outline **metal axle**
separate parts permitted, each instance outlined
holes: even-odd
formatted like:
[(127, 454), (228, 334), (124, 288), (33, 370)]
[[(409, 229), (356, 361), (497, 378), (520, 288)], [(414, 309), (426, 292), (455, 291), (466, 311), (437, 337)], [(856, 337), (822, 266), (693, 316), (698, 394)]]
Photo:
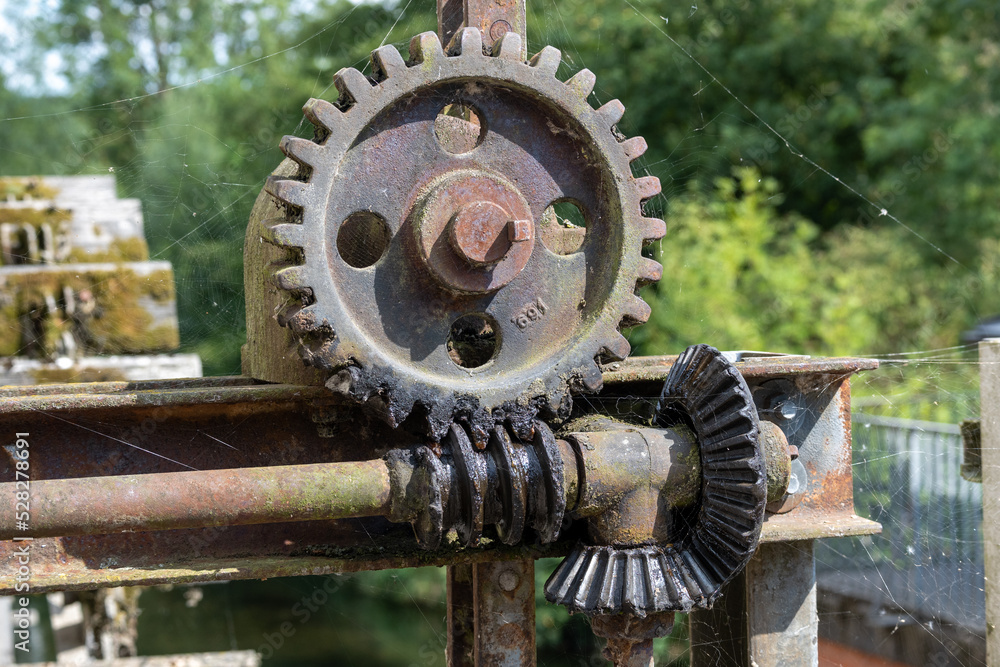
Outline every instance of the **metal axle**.
[[(442, 461), (426, 447), (393, 450), (383, 459), (318, 464), (44, 480), (31, 483), (32, 511), (30, 533), (19, 531), (13, 505), (0, 516), (0, 541), (20, 536), (63, 537), (100, 534), (384, 516), (398, 522), (412, 522), (426, 545), (428, 532), (438, 533), (437, 541), (453, 525), (467, 521), (461, 501), (460, 479), (451, 464)], [(572, 511), (582, 499), (587, 516), (597, 516), (637, 488), (649, 493), (651, 481), (662, 489), (668, 480), (688, 479), (697, 474), (696, 444), (689, 433), (660, 429), (640, 429), (621, 426), (620, 430), (596, 434), (572, 434), (567, 437), (593, 442), (582, 456), (587, 477), (586, 488), (580, 488), (578, 450), (565, 440), (555, 441), (565, 474), (559, 492), (566, 500), (566, 511)], [(613, 463), (622, 457), (615, 452), (631, 452), (640, 457), (635, 444), (642, 441), (642, 451), (662, 461), (653, 480), (640, 467), (624, 476)], [(517, 498), (478, 509), (488, 524), (510, 522)], [(539, 457), (526, 455), (520, 480), (512, 480), (527, 491), (530, 479), (543, 480)], [(669, 501), (682, 506), (696, 501), (697, 484), (670, 489)], [(484, 480), (485, 489), (498, 489), (513, 473), (491, 464)], [(529, 510), (544, 516), (547, 508), (520, 498), (521, 522), (540, 521)], [(434, 526), (429, 526), (428, 508), (435, 503), (428, 496), (437, 497), (442, 511)], [(0, 497), (15, 497), (15, 482), (0, 484)], [(493, 498), (504, 494), (484, 493)]]

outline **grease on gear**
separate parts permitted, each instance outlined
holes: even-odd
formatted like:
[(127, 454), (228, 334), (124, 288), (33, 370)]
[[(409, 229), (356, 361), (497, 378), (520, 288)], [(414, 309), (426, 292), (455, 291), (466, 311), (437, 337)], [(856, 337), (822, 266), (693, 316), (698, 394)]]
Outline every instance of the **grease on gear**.
[[(272, 174), (256, 204), (248, 231), (247, 294), (248, 322), (245, 373), (270, 382), (324, 382), (333, 390), (377, 407), (394, 427), (416, 412), (428, 437), (440, 441), (454, 421), (466, 422), (475, 445), (484, 448), (493, 425), (505, 420), (520, 438), (531, 439), (534, 416), (557, 419), (568, 417), (572, 392), (596, 392), (602, 384), (597, 359), (622, 359), (631, 349), (618, 328), (646, 322), (650, 312), (636, 288), (660, 279), (660, 263), (642, 256), (642, 246), (665, 235), (664, 222), (643, 216), (643, 203), (661, 191), (656, 177), (633, 177), (630, 164), (647, 150), (643, 138), (623, 139), (615, 127), (625, 110), (617, 99), (595, 110), (587, 101), (596, 79), (585, 69), (565, 83), (556, 78), (560, 51), (547, 46), (527, 64), (521, 58), (521, 36), (508, 31), (487, 55), (478, 29), (466, 28), (446, 54), (433, 32), (413, 38), (407, 63), (391, 45), (372, 52), (372, 78), (348, 67), (335, 75), (338, 101), (310, 100), (303, 110), (316, 129), (313, 140), (286, 136), (281, 145), (288, 159)], [(539, 232), (552, 206), (571, 201), (587, 216), (586, 236), (578, 252), (562, 255)], [(256, 349), (272, 349), (280, 338), (315, 370), (308, 375), (290, 359), (268, 361)], [(452, 144), (442, 140), (438, 117), (445, 118), (443, 132), (460, 120), (467, 138)], [(274, 287), (255, 274), (273, 262)], [(352, 261), (344, 246), (362, 244), (361, 261)], [(255, 248), (264, 240), (274, 246), (269, 252)]]

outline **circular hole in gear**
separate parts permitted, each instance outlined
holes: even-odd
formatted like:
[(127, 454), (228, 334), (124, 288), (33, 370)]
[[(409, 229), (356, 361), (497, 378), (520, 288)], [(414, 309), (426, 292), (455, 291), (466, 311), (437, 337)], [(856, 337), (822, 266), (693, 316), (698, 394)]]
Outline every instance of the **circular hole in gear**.
[(540, 228), (540, 234), (543, 244), (551, 251), (560, 255), (567, 255), (579, 252), (583, 245), (586, 236), (587, 218), (578, 202), (568, 199), (555, 201), (543, 212)]
[(475, 109), (469, 105), (461, 103), (447, 104), (438, 114), (435, 120), (434, 129), (438, 141), (444, 150), (453, 154), (463, 154), (471, 151), (482, 143), (485, 133), (485, 127)]
[(499, 346), (498, 329), (491, 317), (481, 314), (468, 314), (459, 318), (452, 324), (447, 343), (448, 353), (453, 362), (464, 368), (478, 368), (488, 363), (495, 355)]
[(390, 231), (384, 220), (376, 214), (368, 211), (360, 211), (352, 214), (345, 219), (340, 228), (337, 238), (337, 249), (342, 259), (349, 265), (355, 268), (367, 268), (376, 263), (382, 256), (388, 247), (391, 237)]

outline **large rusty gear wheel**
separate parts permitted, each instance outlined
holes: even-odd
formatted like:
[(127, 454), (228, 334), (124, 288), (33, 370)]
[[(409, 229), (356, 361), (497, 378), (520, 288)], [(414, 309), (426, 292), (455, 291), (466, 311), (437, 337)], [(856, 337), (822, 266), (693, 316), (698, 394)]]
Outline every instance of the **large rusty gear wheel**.
[[(312, 140), (286, 136), (280, 145), (288, 158), (269, 179), (254, 211), (264, 239), (288, 251), (289, 265), (274, 272), (278, 287), (290, 297), (276, 317), (296, 335), (304, 362), (327, 372), (327, 387), (362, 401), (379, 400), (391, 425), (398, 425), (418, 406), (425, 412), (427, 436), (439, 441), (454, 421), (466, 422), (477, 446), (484, 447), (492, 424), (506, 420), (520, 437), (530, 437), (533, 416), (567, 417), (571, 391), (596, 391), (602, 384), (597, 359), (623, 359), (631, 348), (618, 329), (647, 321), (650, 310), (637, 294), (637, 287), (660, 279), (661, 266), (640, 254), (644, 245), (665, 235), (663, 220), (643, 217), (642, 203), (661, 191), (656, 177), (633, 177), (629, 164), (647, 150), (643, 138), (622, 139), (615, 127), (625, 109), (616, 99), (595, 110), (587, 101), (596, 79), (585, 69), (565, 83), (556, 78), (561, 52), (548, 46), (526, 64), (521, 58), (521, 36), (510, 32), (486, 55), (478, 29), (466, 28), (446, 54), (434, 32), (412, 39), (407, 63), (391, 45), (372, 52), (372, 78), (345, 68), (334, 77), (340, 94), (336, 103), (312, 99), (303, 109), (317, 131)], [(586, 237), (576, 253), (559, 254), (551, 205), (568, 200), (586, 216)], [(440, 116), (458, 127), (458, 142), (443, 143), (439, 114), (445, 108), (465, 108), (465, 116)], [(462, 345), (472, 347), (472, 364), (461, 359)]]

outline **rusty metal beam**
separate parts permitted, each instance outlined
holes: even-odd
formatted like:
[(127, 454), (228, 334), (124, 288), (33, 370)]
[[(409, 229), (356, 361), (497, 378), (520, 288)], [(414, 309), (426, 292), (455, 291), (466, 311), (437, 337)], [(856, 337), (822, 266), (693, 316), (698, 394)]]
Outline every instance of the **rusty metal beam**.
[(533, 560), (477, 563), (474, 567), (473, 589), (475, 612), (475, 627), (474, 650), (476, 667), (534, 667), (536, 663), (534, 564)]
[(691, 614), (691, 667), (742, 667), (746, 665), (818, 665), (817, 644), (818, 622), (812, 540), (762, 545), (744, 571), (728, 584), (722, 597), (711, 610), (696, 611)]
[(455, 35), (465, 27), (478, 27), (483, 35), (483, 44), (488, 49), (505, 34), (512, 31), (518, 33), (522, 38), (522, 59), (526, 59), (526, 17), (525, 0), (437, 0), (438, 33), (442, 43), (447, 46)]
[[(742, 375), (748, 382), (755, 379), (789, 377), (818, 374), (828, 374), (846, 377), (857, 372), (878, 368), (878, 361), (864, 358), (819, 358), (795, 355), (763, 356), (742, 358), (736, 364)], [(621, 362), (613, 362), (604, 367), (603, 380), (606, 387), (643, 382), (663, 382), (677, 357), (673, 355), (633, 357)]]
[[(187, 470), (213, 471), (376, 460), (392, 449), (420, 444), (416, 439), (331, 398), (323, 387), (260, 384), (245, 378), (208, 378), (195, 380), (130, 383), (121, 382), (0, 389), (0, 433), (9, 434), (1, 444), (11, 446), (13, 433), (29, 431), (32, 486), (50, 480), (183, 472)], [(285, 576), (567, 555), (571, 544), (559, 543), (527, 552), (497, 544), (464, 550), (449, 544), (430, 554), (417, 546), (411, 528), (377, 517), (151, 531), (82, 537), (38, 538), (32, 545), (32, 590), (39, 591)], [(766, 516), (761, 542), (876, 533), (879, 524), (854, 516), (851, 493), (849, 388), (845, 377), (855, 370), (872, 367), (872, 362), (780, 357), (738, 363), (753, 391), (784, 377), (800, 395), (803, 416), (788, 433), (789, 444), (796, 446), (809, 477), (805, 495), (791, 512)], [(633, 359), (607, 368), (604, 391), (588, 401), (597, 408), (637, 415), (637, 397), (657, 395), (672, 357)], [(0, 593), (13, 593), (16, 543), (0, 540)], [(14, 459), (0, 447), (0, 481), (14, 480)], [(567, 471), (566, 488), (576, 489), (575, 468)], [(575, 492), (566, 497), (569, 505), (575, 504)]]
[[(290, 521), (311, 521), (388, 515), (390, 508), (390, 482), (388, 468), (383, 460), (370, 461), (103, 477), (35, 482), (31, 487), (30, 525), (18, 530), (14, 504), (4, 504), (0, 517), (0, 540), (8, 540), (17, 536), (62, 537), (120, 532), (249, 525)], [(0, 484), (0, 497), (15, 497), (15, 483)]]
[(818, 633), (817, 594), (812, 540), (763, 545), (749, 564), (746, 572), (751, 656), (749, 664), (766, 665), (818, 665), (818, 648), (815, 639)]
[(467, 564), (447, 566), (447, 613), (448, 641), (446, 659), (448, 667), (474, 667), (475, 662), (474, 653), (475, 646), (474, 605), (473, 583), (475, 566)]

